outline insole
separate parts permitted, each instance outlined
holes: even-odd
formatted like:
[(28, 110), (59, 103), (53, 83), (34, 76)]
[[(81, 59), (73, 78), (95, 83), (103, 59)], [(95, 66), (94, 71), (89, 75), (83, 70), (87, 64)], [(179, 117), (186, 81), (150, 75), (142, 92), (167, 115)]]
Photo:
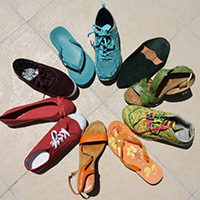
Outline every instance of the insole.
[[(93, 160), (91, 164), (89, 166), (89, 170), (95, 170), (95, 162), (100, 153), (103, 151), (105, 145), (99, 144), (93, 144), (91, 145), (87, 144), (89, 145), (84, 145), (83, 148), (83, 152), (89, 155), (92, 155), (93, 156)], [(88, 191), (92, 189), (94, 182), (94, 176), (93, 174), (89, 176), (86, 180), (84, 191)], [(81, 157), (79, 164), (79, 170), (80, 168), (80, 167), (84, 165), (90, 158), (90, 156), (85, 155), (81, 152), (80, 151)]]
[(29, 156), (26, 163), (27, 165), (30, 169), (34, 169), (37, 168), (45, 163), (49, 160), (49, 153), (43, 150), (39, 150), (30, 155), (30, 158)]
[[(63, 31), (59, 33), (61, 34), (57, 34), (57, 40), (60, 45), (62, 48), (62, 55), (64, 60), (80, 68), (82, 66), (79, 66), (80, 59), (82, 54), (81, 53), (82, 51), (80, 47), (68, 40), (71, 40), (68, 35), (65, 31)], [(73, 66), (68, 66), (71, 67)]]
[[(164, 94), (170, 89), (176, 85), (178, 85), (182, 82), (187, 80), (187, 78), (183, 77), (181, 78), (169, 78), (167, 82), (164, 87), (163, 86), (164, 84), (161, 83), (159, 87), (163, 88), (162, 87), (164, 88), (162, 90), (158, 88), (158, 94), (159, 92), (160, 91), (161, 91), (158, 97), (164, 96), (162, 95)], [(168, 95), (169, 94), (177, 93), (177, 92), (179, 89), (181, 93), (181, 91), (179, 87), (174, 89), (171, 89), (173, 90), (169, 91)], [(185, 90), (185, 88), (182, 89)], [(156, 97), (158, 95), (157, 93)]]
[(160, 59), (158, 57), (154, 51), (145, 46), (144, 47), (141, 52), (142, 53), (144, 54), (146, 58), (150, 60), (156, 65), (161, 64), (163, 61)]

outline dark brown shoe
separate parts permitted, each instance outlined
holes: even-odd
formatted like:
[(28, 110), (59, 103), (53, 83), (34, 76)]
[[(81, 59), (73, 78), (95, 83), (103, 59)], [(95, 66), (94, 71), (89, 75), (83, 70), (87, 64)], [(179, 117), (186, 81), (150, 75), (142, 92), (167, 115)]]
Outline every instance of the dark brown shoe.
[(77, 90), (77, 87), (74, 81), (66, 74), (59, 70), (49, 66), (29, 60), (25, 59), (16, 59), (13, 63), (13, 68), (18, 77), (26, 83), (31, 87), (36, 90), (52, 97), (57, 96), (63, 96), (67, 98), (69, 98), (75, 95)]

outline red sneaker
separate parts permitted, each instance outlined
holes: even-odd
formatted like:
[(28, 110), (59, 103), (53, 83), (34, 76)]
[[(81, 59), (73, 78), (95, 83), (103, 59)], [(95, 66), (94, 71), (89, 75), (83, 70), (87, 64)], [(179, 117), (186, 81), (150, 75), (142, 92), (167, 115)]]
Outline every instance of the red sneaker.
[(70, 149), (73, 144), (77, 142), (86, 127), (87, 123), (85, 118), (81, 114), (75, 113), (76, 114), (71, 114), (64, 118), (58, 121), (58, 122), (41, 140), (33, 149), (26, 158), (24, 162), (25, 167), (30, 171), (35, 172), (39, 172), (45, 168), (48, 167), (51, 162), (58, 157), (65, 151), (68, 149)]
[(46, 99), (34, 103), (21, 106), (11, 109), (7, 111), (1, 116), (0, 117), (0, 121), (11, 127), (17, 127), (26, 125), (38, 122), (52, 121), (56, 121), (65, 116), (74, 112), (75, 110), (75, 106), (70, 100), (66, 99), (63, 97), (54, 97)]

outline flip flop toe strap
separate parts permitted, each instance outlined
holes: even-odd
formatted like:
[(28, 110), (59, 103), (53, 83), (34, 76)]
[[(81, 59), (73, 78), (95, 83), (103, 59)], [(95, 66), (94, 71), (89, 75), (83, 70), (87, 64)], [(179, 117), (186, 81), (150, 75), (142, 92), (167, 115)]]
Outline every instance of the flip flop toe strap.
[(63, 64), (68, 68), (72, 69), (80, 73), (81, 73), (81, 71), (83, 67), (85, 60), (85, 52), (80, 44), (73, 40), (71, 40), (69, 41), (75, 45), (80, 48), (80, 54), (79, 58), (80, 57), (78, 65), (74, 65), (73, 63), (68, 60), (65, 59), (63, 55), (63, 48), (61, 45), (59, 49), (59, 53), (58, 55)]
[(145, 147), (144, 146), (137, 138), (133, 137), (132, 137), (129, 135), (123, 135), (123, 136), (119, 134), (116, 138), (115, 137), (118, 151), (118, 156), (123, 164), (128, 168), (133, 170), (134, 171), (138, 171), (142, 170), (137, 166), (132, 164), (127, 163), (123, 158), (123, 153), (124, 141), (126, 141), (133, 144), (139, 145), (143, 150), (143, 154), (144, 158), (146, 161), (147, 162), (149, 162), (149, 157)]

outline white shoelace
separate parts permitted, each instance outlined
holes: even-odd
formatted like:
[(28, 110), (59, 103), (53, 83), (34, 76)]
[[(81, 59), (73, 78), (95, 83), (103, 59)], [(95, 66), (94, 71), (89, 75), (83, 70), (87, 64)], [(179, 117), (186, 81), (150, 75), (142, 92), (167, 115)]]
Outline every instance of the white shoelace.
[(49, 143), (53, 146), (51, 147), (54, 147), (56, 150), (64, 140), (65, 139), (67, 139), (67, 136), (70, 137), (72, 136), (63, 128), (61, 128), (61, 130), (58, 134), (56, 130), (52, 130), (51, 134), (52, 138), (52, 141)]

